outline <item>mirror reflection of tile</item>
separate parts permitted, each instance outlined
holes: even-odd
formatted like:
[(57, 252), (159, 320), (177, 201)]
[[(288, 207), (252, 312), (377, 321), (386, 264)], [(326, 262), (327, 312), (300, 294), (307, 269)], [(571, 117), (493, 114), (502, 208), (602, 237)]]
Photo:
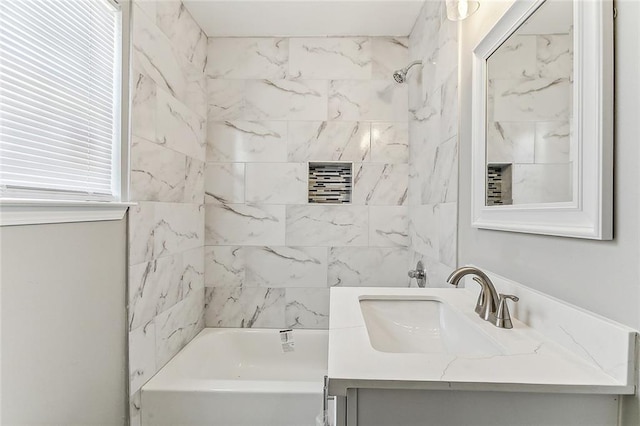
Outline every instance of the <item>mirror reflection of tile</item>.
[[(487, 205), (544, 203), (572, 201), (572, 165), (571, 142), (573, 59), (572, 2), (547, 1), (513, 34), (488, 59), (487, 155)], [(498, 181), (496, 173), (500, 170), (506, 171), (509, 164), (508, 174), (500, 173)], [(510, 182), (504, 182), (508, 176)]]

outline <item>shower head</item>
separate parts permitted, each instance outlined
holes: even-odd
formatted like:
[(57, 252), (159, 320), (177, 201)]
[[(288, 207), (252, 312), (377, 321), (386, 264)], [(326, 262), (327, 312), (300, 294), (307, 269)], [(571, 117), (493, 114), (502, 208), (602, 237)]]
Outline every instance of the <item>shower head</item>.
[(393, 77), (396, 82), (400, 84), (405, 82), (406, 80), (406, 74), (408, 72), (403, 69), (403, 70), (398, 70), (393, 73)]
[(400, 84), (406, 82), (407, 73), (413, 66), (422, 64), (422, 61), (414, 61), (406, 67), (402, 69), (398, 70), (397, 70), (393, 73), (393, 77), (396, 82)]

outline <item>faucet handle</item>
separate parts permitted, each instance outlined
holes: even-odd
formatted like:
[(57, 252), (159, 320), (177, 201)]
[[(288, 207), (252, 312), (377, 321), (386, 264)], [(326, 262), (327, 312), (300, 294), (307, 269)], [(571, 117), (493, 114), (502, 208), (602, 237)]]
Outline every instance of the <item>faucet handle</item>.
[(503, 294), (499, 294), (499, 298), (500, 300), (509, 299), (515, 302), (517, 302), (519, 301), (519, 297), (515, 296), (516, 295)]
[(509, 310), (508, 311), (507, 298), (515, 302), (519, 301), (518, 297), (514, 295), (504, 294), (499, 294), (499, 303), (497, 312), (496, 317), (496, 326), (500, 328), (511, 329), (513, 327)]
[(418, 260), (415, 270), (411, 270), (407, 273), (410, 278), (415, 278), (419, 287), (424, 288), (426, 285), (426, 271), (422, 262)]

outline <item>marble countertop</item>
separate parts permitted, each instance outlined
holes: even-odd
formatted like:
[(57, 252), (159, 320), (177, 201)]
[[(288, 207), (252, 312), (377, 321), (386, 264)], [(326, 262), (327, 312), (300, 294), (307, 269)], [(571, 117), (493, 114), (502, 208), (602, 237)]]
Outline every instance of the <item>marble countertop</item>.
[[(607, 373), (596, 357), (588, 353), (578, 354), (513, 317), (513, 330), (501, 329), (479, 318), (474, 310), (478, 289), (400, 288), (335, 288), (331, 290), (328, 373), (330, 394), (344, 396), (349, 388), (476, 390), (610, 394), (635, 394), (635, 385), (631, 379), (624, 380)], [(392, 353), (376, 351), (371, 345), (359, 303), (361, 296), (388, 296), (433, 296), (444, 300), (455, 310), (462, 314), (478, 328), (501, 346), (503, 354), (488, 356), (459, 356), (443, 353)], [(619, 326), (619, 334), (629, 333), (629, 339), (636, 339), (633, 331)], [(607, 327), (614, 327), (618, 325), (602, 319)], [(591, 315), (579, 311), (577, 315)], [(579, 345), (580, 351), (588, 345)]]

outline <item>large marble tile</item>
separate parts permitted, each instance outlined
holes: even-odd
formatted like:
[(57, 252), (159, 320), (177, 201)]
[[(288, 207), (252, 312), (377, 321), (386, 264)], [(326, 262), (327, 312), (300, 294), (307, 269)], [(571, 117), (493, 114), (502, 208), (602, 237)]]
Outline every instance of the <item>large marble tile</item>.
[(204, 290), (201, 289), (191, 295), (157, 317), (155, 321), (156, 329), (156, 360), (158, 368), (161, 368), (204, 328), (203, 314), (204, 298)]
[(571, 201), (573, 197), (572, 174), (572, 163), (565, 164), (516, 164), (512, 166), (512, 192), (513, 204), (549, 203), (556, 202), (566, 202)]
[(487, 158), (489, 163), (534, 163), (534, 150), (536, 134), (536, 124), (532, 122), (490, 122), (487, 128)]
[(282, 121), (259, 122), (231, 121), (218, 122), (209, 120), (208, 127), (208, 134), (207, 157), (208, 161), (227, 162), (287, 162), (287, 123)]
[(132, 76), (130, 122), (131, 132), (132, 136), (136, 136), (151, 141), (156, 141), (156, 85), (154, 81), (144, 73), (134, 70)]
[(354, 165), (354, 177), (353, 204), (380, 205), (402, 205), (406, 204), (408, 187), (408, 165), (404, 164), (372, 164), (365, 163)]
[(156, 25), (155, 21), (151, 19), (137, 4), (132, 7), (132, 28), (131, 32), (132, 42), (132, 62), (133, 68), (143, 71), (149, 77), (160, 87), (179, 99), (183, 98), (186, 88), (186, 82), (180, 65), (180, 61), (174, 51), (168, 38)]
[[(428, 35), (418, 42), (410, 42), (412, 48), (410, 52), (412, 59), (422, 60), (422, 68), (415, 71), (416, 75), (411, 80), (419, 79), (421, 83), (418, 88), (418, 94), (423, 98), (437, 88), (452, 72), (451, 66), (457, 63), (457, 23), (447, 20), (444, 8), (438, 9), (439, 2), (433, 2), (424, 8), (429, 9), (425, 23), (429, 26), (423, 32)], [(435, 4), (436, 8), (430, 7)]]
[(409, 89), (409, 93), (408, 97), (410, 109), (415, 107), (422, 99), (423, 87), (423, 76), (426, 64), (422, 55), (417, 52), (413, 46), (412, 37), (409, 38), (409, 48), (407, 62), (408, 64), (414, 61), (423, 61), (423, 63), (414, 70), (415, 76), (413, 73), (411, 78), (409, 78), (406, 83)]
[[(412, 29), (409, 35), (409, 48), (411, 56), (421, 53), (420, 48), (422, 44), (425, 37), (425, 32), (426, 28), (424, 19), (426, 6), (427, 2), (422, 4), (422, 5)], [(439, 26), (439, 20), (438, 23)]]
[(383, 123), (371, 123), (371, 161), (381, 163), (408, 163), (409, 157), (409, 131), (407, 122), (387, 122)]
[(156, 23), (157, 5), (157, 1), (141, 0), (132, 0), (133, 5), (137, 6), (138, 10), (143, 12), (154, 24)]
[(129, 267), (129, 330), (133, 330), (145, 324), (161, 313), (170, 308), (181, 300), (182, 293), (180, 283), (180, 276), (182, 269), (182, 254), (167, 256), (144, 263)]
[(493, 80), (494, 95), (493, 114), (493, 121), (544, 121), (567, 120), (571, 117), (572, 84), (568, 78), (548, 79), (540, 79), (531, 80)]
[(288, 156), (289, 161), (369, 161), (370, 155), (370, 123), (362, 122), (303, 121), (289, 121)]
[(487, 62), (487, 71), (490, 79), (503, 79), (536, 78), (538, 71), (538, 64), (536, 59), (537, 51), (537, 37), (534, 35), (513, 35), (502, 44), (490, 57)]
[(372, 78), (382, 80), (392, 78), (393, 72), (408, 65), (409, 61), (409, 41), (407, 37), (371, 37), (372, 64)]
[(410, 187), (408, 199), (410, 205), (419, 205), (423, 204), (423, 191), (430, 183), (427, 177), (432, 173), (435, 154), (437, 145), (427, 130), (431, 127), (427, 124), (413, 121), (410, 124), (410, 144), (409, 148), (410, 152), (409, 173), (409, 187)]
[(273, 80), (247, 80), (245, 95), (245, 118), (251, 120), (285, 120), (289, 121), (300, 120), (327, 120), (327, 81), (319, 80)]
[(439, 256), (438, 258), (440, 262), (453, 268), (456, 266), (457, 219), (457, 202), (437, 204), (438, 244)]
[(130, 196), (132, 200), (141, 201), (145, 200), (156, 201), (178, 202), (183, 200), (185, 191), (186, 157), (182, 154), (152, 142), (133, 136), (130, 148)]
[(323, 247), (280, 247), (271, 246), (267, 247), (245, 247), (246, 261), (245, 266), (246, 270), (245, 283), (250, 286), (257, 286), (273, 288), (282, 287), (326, 287), (327, 261), (327, 249)]
[(371, 206), (369, 209), (369, 246), (374, 247), (406, 247), (410, 245), (409, 230), (409, 211), (407, 206)]
[(184, 202), (189, 203), (201, 204), (204, 203), (205, 198), (205, 162), (197, 160), (191, 157), (186, 157), (184, 191)]
[(204, 206), (198, 204), (176, 203), (158, 203), (155, 207), (155, 215), (154, 224), (152, 228), (153, 250), (153, 258), (164, 256), (185, 251), (193, 248), (202, 247), (204, 240)]
[(224, 287), (206, 288), (205, 320), (207, 327), (232, 327), (249, 328), (253, 327), (268, 328), (285, 328), (285, 289), (239, 287), (239, 288)]
[(329, 93), (329, 120), (360, 121), (406, 121), (408, 117), (408, 86), (404, 84), (398, 84), (392, 78), (383, 80), (334, 80), (330, 82)]
[(446, 15), (444, 6), (444, 2), (438, 1), (425, 1), (410, 36), (409, 44), (411, 52), (419, 57), (423, 56), (428, 47), (429, 43), (437, 42), (438, 38), (438, 34)]
[(183, 59), (182, 68), (186, 83), (185, 93), (182, 100), (185, 105), (195, 114), (201, 118), (206, 119), (208, 111), (208, 95), (207, 80), (202, 70), (198, 68), (186, 59)]
[(209, 39), (208, 52), (208, 61), (206, 69), (207, 77), (221, 79), (281, 79), (286, 78), (289, 53), (289, 40), (285, 38), (225, 38), (213, 37)]
[(457, 136), (450, 139), (434, 146), (429, 146), (426, 156), (426, 162), (419, 172), (421, 181), (423, 185), (422, 190), (422, 204), (434, 204), (451, 201), (455, 201), (457, 197), (458, 145)]
[(245, 280), (246, 263), (245, 259), (246, 249), (239, 246), (205, 246), (205, 283), (206, 287), (239, 287), (247, 284)]
[(418, 109), (424, 102), (428, 95), (439, 89), (441, 86), (436, 83), (436, 77), (438, 73), (438, 68), (437, 55), (438, 51), (436, 47), (436, 50), (429, 53), (429, 55), (417, 58), (423, 63), (415, 71), (415, 76), (408, 79), (408, 83), (410, 88), (409, 101), (410, 110)]
[(571, 139), (571, 134), (570, 123), (566, 121), (560, 121), (556, 122), (539, 122), (535, 123), (535, 163), (569, 163), (571, 159), (570, 151)]
[[(413, 165), (417, 163), (417, 156), (425, 155), (423, 154), (428, 151), (430, 145), (436, 144), (439, 139), (439, 131), (431, 132), (435, 128), (429, 120), (423, 121), (411, 119), (409, 122), (409, 164)], [(433, 122), (440, 120), (434, 117)]]
[(207, 36), (200, 28), (184, 5), (181, 1), (158, 1), (156, 9), (157, 15), (157, 27), (166, 34), (175, 50), (203, 73), (207, 57)]
[(206, 208), (206, 245), (284, 245), (285, 237), (285, 206), (281, 205), (220, 204), (208, 204)]
[(408, 190), (407, 203), (409, 207), (416, 206), (422, 204), (422, 184), (416, 163), (412, 161), (409, 165), (408, 184)]
[(538, 73), (541, 78), (572, 78), (573, 74), (573, 38), (571, 34), (554, 34), (552, 35), (543, 35), (537, 36), (537, 57)]
[(409, 252), (407, 248), (365, 248), (333, 247), (329, 251), (328, 285), (333, 286), (379, 286), (402, 287), (408, 286)]
[(291, 38), (290, 43), (289, 69), (291, 78), (316, 79), (370, 79), (372, 72), (372, 61), (371, 40), (366, 37), (325, 37), (319, 38), (311, 37), (309, 38)]
[(285, 319), (287, 328), (320, 329), (328, 329), (329, 325), (329, 288), (318, 289), (314, 288), (286, 288), (286, 296)]
[[(448, 194), (450, 184), (445, 176), (439, 175), (436, 173), (454, 173), (454, 170), (447, 169), (441, 164), (439, 170), (436, 170), (436, 165), (442, 162), (443, 156), (437, 157), (439, 149), (448, 155), (446, 144), (444, 149), (434, 142), (427, 136), (418, 138), (416, 142), (411, 144), (411, 149), (409, 173), (409, 186), (410, 184), (409, 204), (413, 206), (427, 204), (432, 204), (441, 201), (430, 201), (430, 199), (443, 200)], [(457, 163), (452, 160), (449, 167), (457, 167)]]
[(423, 255), (434, 259), (438, 259), (440, 255), (439, 235), (438, 222), (437, 205), (424, 205), (412, 207), (410, 211), (410, 218), (409, 229), (411, 240), (411, 248), (415, 251)]
[(343, 205), (332, 206), (324, 205), (311, 205), (297, 206), (291, 205), (286, 208), (286, 242), (288, 246), (368, 246), (368, 214), (366, 206)]
[(442, 88), (440, 85), (436, 90), (430, 92), (414, 106), (409, 110), (410, 118), (410, 122), (418, 123), (427, 131), (420, 134), (421, 139), (427, 137), (431, 140), (441, 140), (440, 131), (441, 133), (442, 111)]
[(437, 47), (433, 51), (438, 53), (429, 55), (427, 60), (431, 63), (435, 63), (435, 73), (432, 88), (439, 85), (444, 85), (448, 80), (453, 79), (457, 82), (458, 72), (457, 73), (458, 61), (458, 23), (448, 20), (444, 20), (438, 32), (438, 38)]
[(197, 43), (192, 55), (189, 58), (194, 67), (206, 77), (206, 67), (208, 60), (208, 51), (207, 53), (208, 38), (207, 34), (202, 30)]
[(457, 136), (459, 131), (458, 108), (458, 76), (456, 72), (453, 72), (443, 84), (441, 95), (441, 113), (440, 136), (441, 140), (445, 140)]
[(156, 203), (152, 202), (140, 202), (130, 208), (128, 212), (128, 241), (129, 265), (136, 265), (146, 261), (151, 260), (154, 256), (154, 230), (156, 223)]
[(245, 203), (245, 163), (207, 163), (205, 173), (205, 203)]
[(206, 135), (206, 120), (195, 114), (182, 103), (164, 91), (158, 91), (157, 96), (157, 141), (162, 145), (202, 161), (205, 161)]
[(217, 121), (234, 120), (243, 120), (245, 113), (245, 98), (246, 80), (212, 79), (207, 78), (208, 108), (207, 116), (209, 123)]
[(180, 275), (181, 298), (184, 299), (201, 290), (205, 287), (205, 272), (204, 247), (199, 247), (197, 248), (185, 251), (182, 255), (182, 269)]
[(155, 347), (156, 336), (155, 333), (155, 323), (151, 321), (129, 332), (129, 350), (128, 354), (129, 360), (129, 379), (130, 387), (129, 392), (132, 394), (136, 393), (156, 372)]
[(263, 204), (305, 204), (308, 197), (308, 184), (307, 180), (308, 168), (306, 163), (246, 163), (246, 200), (248, 203)]
[(198, 204), (174, 203), (163, 203), (142, 201), (129, 210), (129, 265), (136, 265), (160, 257), (202, 246), (204, 239), (204, 208)]

